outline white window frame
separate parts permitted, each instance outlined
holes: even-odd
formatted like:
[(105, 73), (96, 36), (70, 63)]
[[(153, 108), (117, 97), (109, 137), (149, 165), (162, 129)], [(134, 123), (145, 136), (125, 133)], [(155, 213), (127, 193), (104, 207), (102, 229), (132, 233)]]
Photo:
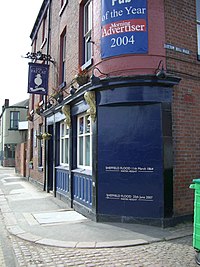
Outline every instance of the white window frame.
[(84, 22), (83, 29), (84, 47), (84, 61), (83, 65), (92, 60), (92, 42), (91, 42), (93, 23), (92, 18), (93, 20), (92, 15), (93, 12), (92, 1), (90, 0), (89, 1), (88, 0), (84, 6)]
[(61, 8), (59, 12), (59, 16), (61, 16), (65, 8), (68, 3), (68, 0), (61, 0)]
[[(61, 122), (60, 125), (60, 165), (69, 166), (69, 148), (70, 143), (69, 134), (69, 128), (65, 122)], [(66, 152), (66, 147), (68, 148), (67, 150)], [(68, 144), (67, 146), (65, 145)]]
[(200, 0), (196, 0), (196, 13), (197, 29), (197, 55), (199, 61), (200, 59)]
[[(77, 117), (77, 167), (83, 169), (91, 170), (92, 168), (92, 123), (90, 115), (86, 114), (88, 113), (83, 113)], [(87, 164), (87, 160), (86, 139), (88, 139), (89, 137), (89, 164)], [(81, 152), (80, 149), (81, 141), (82, 140), (82, 154)], [(89, 131), (86, 130), (86, 126), (88, 127), (89, 125)], [(82, 155), (82, 160), (80, 160), (80, 159), (81, 153)], [(85, 123), (89, 120), (90, 124)], [(83, 122), (84, 123), (80, 123), (82, 118)], [(81, 130), (82, 128), (82, 132)]]

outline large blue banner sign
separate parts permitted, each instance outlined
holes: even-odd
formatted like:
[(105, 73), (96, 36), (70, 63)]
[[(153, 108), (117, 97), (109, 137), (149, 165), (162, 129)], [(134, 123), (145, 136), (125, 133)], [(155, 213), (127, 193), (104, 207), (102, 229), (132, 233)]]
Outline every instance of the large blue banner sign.
[(146, 0), (102, 0), (102, 15), (101, 50), (101, 54), (102, 58), (105, 58), (125, 54), (143, 54), (148, 52), (148, 41), (147, 18), (147, 5)]
[(29, 63), (29, 67), (28, 86), (28, 93), (36, 94), (47, 95), (48, 91), (48, 79), (49, 65), (43, 64)]

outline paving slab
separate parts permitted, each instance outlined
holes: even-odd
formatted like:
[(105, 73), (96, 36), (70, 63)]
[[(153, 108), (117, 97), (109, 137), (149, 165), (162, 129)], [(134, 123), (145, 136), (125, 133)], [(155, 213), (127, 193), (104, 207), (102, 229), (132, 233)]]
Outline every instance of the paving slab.
[(5, 177), (1, 175), (0, 182), (0, 201), (2, 205), (1, 212), (8, 230), (11, 234), (23, 239), (39, 244), (61, 247), (83, 248), (124, 247), (142, 245), (165, 240), (187, 236), (193, 234), (193, 227), (192, 223), (182, 224), (180, 226), (164, 229), (157, 227), (147, 225), (119, 223), (100, 223), (94, 222), (73, 210), (64, 202), (56, 198), (52, 194), (48, 194), (24, 179), (16, 176), (12, 172), (9, 177), (8, 170), (5, 175)]

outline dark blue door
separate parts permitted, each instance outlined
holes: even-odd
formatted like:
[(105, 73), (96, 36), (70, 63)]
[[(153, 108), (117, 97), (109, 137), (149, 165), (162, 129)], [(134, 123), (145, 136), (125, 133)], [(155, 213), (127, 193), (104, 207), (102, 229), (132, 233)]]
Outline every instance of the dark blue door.
[(161, 104), (150, 104), (148, 105), (112, 106), (100, 106), (98, 110), (98, 214), (125, 216), (158, 218), (163, 217), (163, 159), (161, 119)]

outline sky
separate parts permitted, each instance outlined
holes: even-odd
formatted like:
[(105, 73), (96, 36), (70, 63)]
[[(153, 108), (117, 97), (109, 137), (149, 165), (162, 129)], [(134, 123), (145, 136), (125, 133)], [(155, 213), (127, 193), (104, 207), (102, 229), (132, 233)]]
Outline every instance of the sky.
[(0, 111), (1, 114), (1, 108), (4, 104), (5, 99), (9, 99), (10, 105), (15, 104), (28, 98), (29, 98), (29, 94), (27, 93), (28, 77), (28, 63), (30, 60), (23, 58), (27, 52), (31, 52), (31, 43), (30, 34), (32, 30), (34, 24), (43, 1), (43, 0), (13, 0), (9, 1), (1, 1), (0, 16), (0, 34), (1, 38), (0, 45)]

